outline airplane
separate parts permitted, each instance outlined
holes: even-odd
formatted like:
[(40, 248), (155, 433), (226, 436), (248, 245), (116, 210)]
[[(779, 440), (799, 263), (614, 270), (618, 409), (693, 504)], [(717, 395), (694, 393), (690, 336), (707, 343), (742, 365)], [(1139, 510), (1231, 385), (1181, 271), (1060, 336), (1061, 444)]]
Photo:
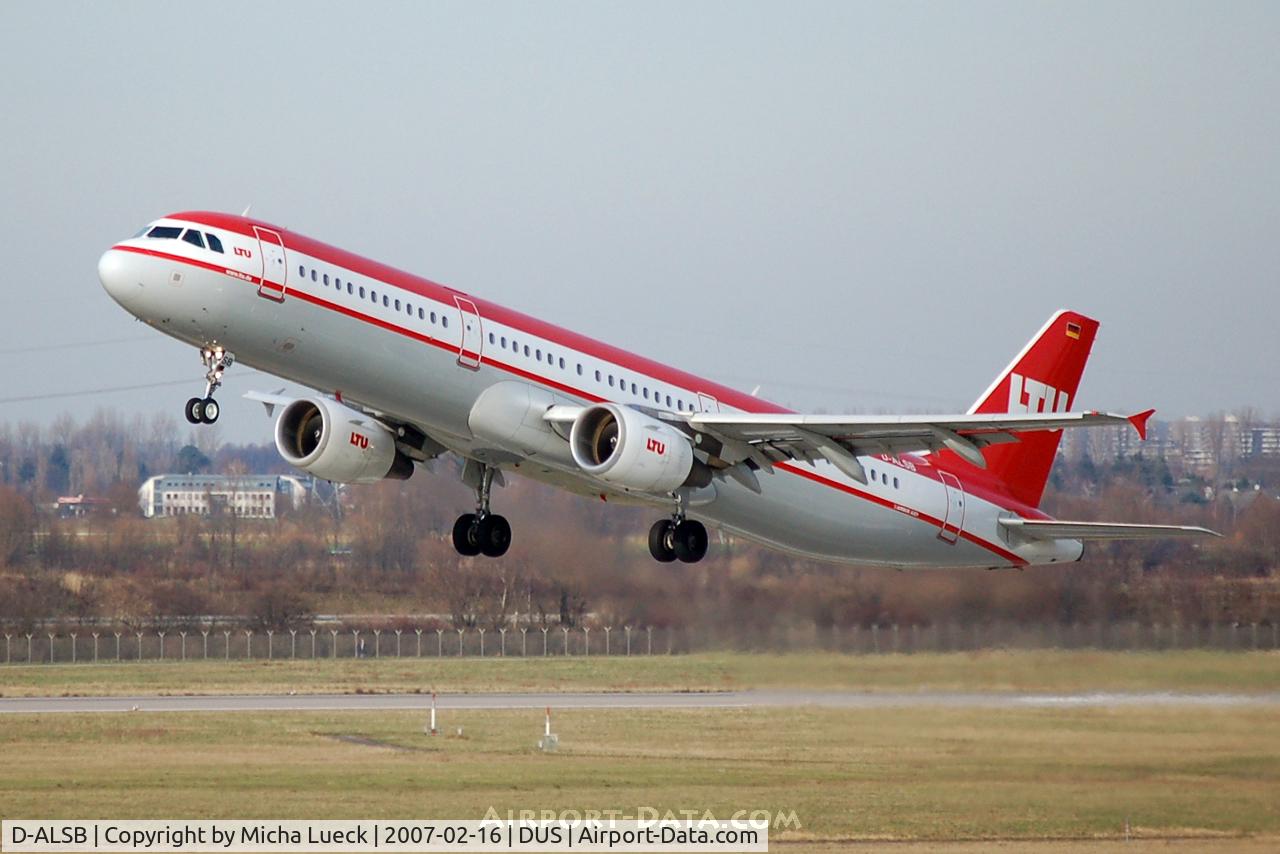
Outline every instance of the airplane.
[(185, 404), (186, 419), (195, 425), (216, 423), (221, 409), (215, 394), (232, 363), (239, 362), (318, 391), (302, 399), (250, 391), (275, 419), (274, 441), (286, 462), (321, 479), (349, 484), (408, 478), (418, 465), (449, 453), (461, 458), (461, 478), (477, 495), (474, 511), (460, 514), (452, 530), (453, 545), (463, 556), (501, 557), (513, 542), (510, 523), (491, 508), (492, 491), (510, 472), (605, 501), (646, 504), (662, 514), (649, 531), (649, 551), (659, 562), (698, 562), (709, 551), (707, 525), (801, 557), (865, 565), (1004, 568), (1078, 561), (1088, 540), (1217, 536), (1201, 527), (1054, 520), (1038, 509), (1063, 429), (1128, 424), (1143, 438), (1153, 409), (1131, 415), (1071, 410), (1099, 323), (1075, 311), (1057, 310), (965, 413), (885, 416), (801, 414), (468, 294), (247, 216), (195, 211), (164, 216), (102, 254), (97, 273), (109, 296), (143, 323), (198, 349), (205, 371), (205, 391)]

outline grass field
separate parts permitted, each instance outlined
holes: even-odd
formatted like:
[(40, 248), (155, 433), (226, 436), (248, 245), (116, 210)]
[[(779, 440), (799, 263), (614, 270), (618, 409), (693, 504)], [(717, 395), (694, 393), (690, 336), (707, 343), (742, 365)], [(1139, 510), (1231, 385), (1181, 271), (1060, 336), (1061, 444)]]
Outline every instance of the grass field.
[[(895, 851), (1071, 851), (1109, 846), (1122, 851), (1280, 850), (1280, 718), (1274, 706), (1196, 707), (1028, 709), (918, 708), (872, 709), (563, 710), (555, 713), (560, 752), (545, 755), (534, 748), (543, 722), (537, 711), (443, 711), (441, 737), (423, 734), (424, 713), (397, 712), (5, 715), (0, 722), (0, 817), (219, 818), (481, 818), (487, 810), (708, 810), (717, 815), (761, 808), (799, 821), (772, 831), (773, 846), (791, 852), (890, 847)], [(1280, 690), (1280, 655), (1273, 653), (1125, 653), (1036, 651), (871, 656), (714, 654), (623, 658), (204, 662), (0, 667), (0, 693), (16, 695), (399, 691), (708, 690), (794, 687), (880, 691), (1127, 691), (1256, 692)]]
[(448, 736), (426, 736), (421, 713), (20, 715), (6, 717), (0, 730), (0, 813), (4, 817), (481, 818), (487, 810), (707, 810), (727, 817), (737, 810), (764, 809), (796, 818), (799, 824), (773, 831), (775, 842), (1007, 840), (1121, 840), (1175, 837), (1236, 845), (1280, 838), (1280, 718), (1273, 709), (949, 710), (945, 709), (839, 710), (805, 708), (792, 710), (562, 711), (554, 719), (562, 748), (552, 755), (534, 749), (543, 721), (538, 712), (448, 711), (440, 721)]
[(713, 690), (778, 687), (796, 687), (877, 691), (928, 690), (983, 691), (1121, 691), (1248, 692), (1280, 691), (1280, 652), (1229, 653), (1198, 651), (1146, 653), (1085, 651), (993, 651), (972, 653), (892, 655), (793, 654), (789, 655), (725, 653), (646, 657), (435, 659), (392, 658), (353, 660), (132, 662), (90, 665), (0, 665), (0, 694), (7, 696), (57, 695), (384, 692), (586, 691)]

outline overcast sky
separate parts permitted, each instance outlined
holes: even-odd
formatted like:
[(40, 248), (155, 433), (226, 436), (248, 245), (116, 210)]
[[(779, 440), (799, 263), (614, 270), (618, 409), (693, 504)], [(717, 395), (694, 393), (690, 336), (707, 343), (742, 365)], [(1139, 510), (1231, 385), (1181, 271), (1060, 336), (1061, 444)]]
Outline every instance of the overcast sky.
[[(1077, 407), (1133, 410), (1155, 405), (1166, 418), (1253, 406), (1280, 415), (1280, 3), (1051, 3), (299, 4), (0, 3), (0, 116), (3, 122), (0, 230), (8, 282), (0, 293), (0, 420), (41, 420), (109, 405), (129, 413), (172, 412), (203, 387), (197, 353), (138, 324), (108, 298), (95, 277), (100, 252), (149, 220), (178, 209), (205, 208), (252, 214), (651, 356), (803, 410), (952, 412), (964, 409), (1055, 308), (1072, 307), (1104, 323)], [(227, 375), (221, 431), (226, 439), (268, 441), (270, 422), (236, 396), (280, 384), (237, 367)], [(176, 385), (76, 396), (72, 392), (169, 382)]]

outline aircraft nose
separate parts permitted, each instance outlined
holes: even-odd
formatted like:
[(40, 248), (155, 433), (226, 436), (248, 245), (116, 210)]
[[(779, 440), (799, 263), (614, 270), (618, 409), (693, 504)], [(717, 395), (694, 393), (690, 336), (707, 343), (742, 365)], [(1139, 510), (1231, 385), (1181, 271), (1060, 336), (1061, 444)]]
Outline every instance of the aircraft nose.
[(98, 274), (103, 287), (114, 300), (127, 308), (129, 303), (135, 296), (140, 284), (130, 269), (128, 254), (117, 249), (109, 249), (101, 257), (98, 264)]

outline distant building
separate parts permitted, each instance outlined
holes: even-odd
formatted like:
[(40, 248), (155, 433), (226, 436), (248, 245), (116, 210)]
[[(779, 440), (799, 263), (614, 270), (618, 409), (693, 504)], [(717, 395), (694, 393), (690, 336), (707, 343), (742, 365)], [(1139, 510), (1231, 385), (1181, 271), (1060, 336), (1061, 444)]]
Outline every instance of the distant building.
[(111, 508), (109, 499), (89, 497), (80, 494), (75, 496), (63, 496), (58, 498), (56, 504), (56, 512), (60, 518), (78, 518), (87, 516), (98, 511), (107, 511)]
[(1212, 418), (1187, 417), (1171, 422), (1151, 421), (1147, 442), (1140, 441), (1135, 431), (1127, 425), (1110, 426), (1091, 430), (1066, 431), (1060, 451), (1068, 460), (1077, 460), (1086, 456), (1096, 461), (1105, 461), (1140, 454), (1145, 457), (1181, 463), (1194, 469), (1206, 469), (1217, 463), (1256, 457), (1280, 457), (1280, 424), (1243, 424), (1235, 414)]
[(232, 512), (243, 518), (271, 519), (276, 517), (277, 499), (288, 501), (295, 509), (303, 504), (313, 485), (311, 479), (287, 475), (230, 475), (194, 474), (182, 475), (168, 474), (153, 477), (144, 482), (138, 491), (138, 502), (144, 516), (148, 518), (194, 515), (206, 516), (213, 512)]

